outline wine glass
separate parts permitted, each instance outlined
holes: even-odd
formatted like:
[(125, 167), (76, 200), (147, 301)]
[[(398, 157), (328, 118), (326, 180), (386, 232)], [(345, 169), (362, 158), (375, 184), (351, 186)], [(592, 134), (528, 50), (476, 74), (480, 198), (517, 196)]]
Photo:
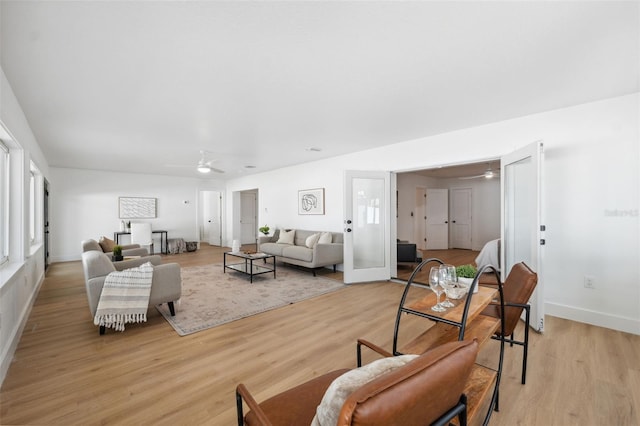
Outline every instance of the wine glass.
[(432, 267), (430, 271), (429, 280), (429, 285), (431, 289), (436, 295), (437, 299), (437, 303), (431, 309), (437, 312), (442, 312), (446, 310), (440, 303), (440, 296), (442, 293), (442, 288), (440, 285), (440, 271), (438, 267)]
[(457, 279), (455, 266), (446, 264), (439, 266), (440, 285), (444, 288), (445, 294), (445, 300), (440, 304), (447, 308), (456, 306), (449, 300), (449, 298), (446, 290), (450, 290), (456, 286)]

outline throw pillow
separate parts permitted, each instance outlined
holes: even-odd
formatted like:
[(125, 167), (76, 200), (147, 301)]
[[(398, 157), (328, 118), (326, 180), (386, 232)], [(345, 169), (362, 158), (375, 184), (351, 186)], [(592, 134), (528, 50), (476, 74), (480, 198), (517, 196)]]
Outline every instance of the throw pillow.
[(306, 247), (311, 248), (313, 248), (316, 244), (317, 243), (320, 236), (320, 233), (315, 233), (307, 237), (307, 238), (305, 242)]
[(279, 234), (279, 238), (277, 242), (279, 244), (294, 244), (295, 232), (295, 230), (291, 230), (287, 231), (283, 229), (281, 229)]
[(317, 242), (317, 243), (321, 244), (325, 244), (332, 243), (332, 234), (329, 232), (323, 232), (320, 236)]
[(113, 249), (115, 245), (115, 241), (112, 240), (104, 236), (102, 236), (99, 241), (99, 244), (104, 252), (107, 253), (112, 253)]
[(318, 408), (317, 406), (316, 414), (312, 421), (312, 426), (321, 426), (336, 425), (340, 411), (347, 397), (357, 389), (380, 376), (401, 367), (419, 356), (417, 355), (400, 355), (402, 356), (391, 357), (380, 359), (359, 368), (350, 371), (340, 376), (333, 381), (325, 393)]

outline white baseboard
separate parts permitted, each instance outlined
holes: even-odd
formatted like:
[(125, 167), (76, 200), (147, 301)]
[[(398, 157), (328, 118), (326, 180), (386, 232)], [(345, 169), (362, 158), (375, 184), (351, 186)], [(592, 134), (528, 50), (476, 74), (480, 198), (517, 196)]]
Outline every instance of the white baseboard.
[(13, 331), (9, 340), (9, 344), (7, 344), (0, 356), (0, 386), (1, 386), (10, 367), (13, 357), (21, 338), (23, 331), (32, 309), (34, 302), (44, 281), (44, 270), (38, 280), (38, 284), (34, 288), (34, 290), (30, 296), (28, 302), (25, 306), (22, 313), (17, 327)]
[(64, 255), (62, 256), (53, 256), (49, 258), (49, 263), (67, 262), (72, 261), (80, 261), (81, 259), (81, 255)]
[(607, 328), (633, 334), (640, 335), (640, 319), (629, 318), (570, 306), (560, 304), (545, 302), (545, 314), (561, 318)]

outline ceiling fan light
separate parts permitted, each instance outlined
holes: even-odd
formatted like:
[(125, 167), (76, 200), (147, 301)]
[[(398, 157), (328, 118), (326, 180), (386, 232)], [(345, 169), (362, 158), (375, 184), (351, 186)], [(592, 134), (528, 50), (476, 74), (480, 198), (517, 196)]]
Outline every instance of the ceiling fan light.
[(210, 173), (211, 169), (208, 165), (202, 164), (201, 164), (197, 166), (197, 171), (204, 174), (209, 173)]
[(494, 177), (494, 175), (493, 171), (490, 170), (485, 172), (485, 178), (490, 179)]

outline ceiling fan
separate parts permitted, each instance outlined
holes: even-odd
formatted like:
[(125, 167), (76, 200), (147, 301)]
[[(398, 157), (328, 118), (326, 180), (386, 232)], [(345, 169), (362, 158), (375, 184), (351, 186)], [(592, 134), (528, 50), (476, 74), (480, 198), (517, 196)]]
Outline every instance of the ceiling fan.
[(459, 179), (463, 180), (470, 179), (482, 178), (491, 179), (491, 178), (499, 176), (499, 171), (493, 171), (491, 167), (489, 167), (483, 174), (472, 176), (463, 177), (459, 177)]
[[(200, 150), (201, 157), (197, 164), (196, 164), (195, 168), (198, 172), (203, 174), (207, 174), (211, 172), (220, 173), (225, 173), (224, 170), (212, 167), (212, 163), (218, 161), (214, 159), (207, 160), (206, 155), (207, 151), (203, 150)], [(194, 166), (178, 165), (167, 165), (167, 167), (192, 167)]]

